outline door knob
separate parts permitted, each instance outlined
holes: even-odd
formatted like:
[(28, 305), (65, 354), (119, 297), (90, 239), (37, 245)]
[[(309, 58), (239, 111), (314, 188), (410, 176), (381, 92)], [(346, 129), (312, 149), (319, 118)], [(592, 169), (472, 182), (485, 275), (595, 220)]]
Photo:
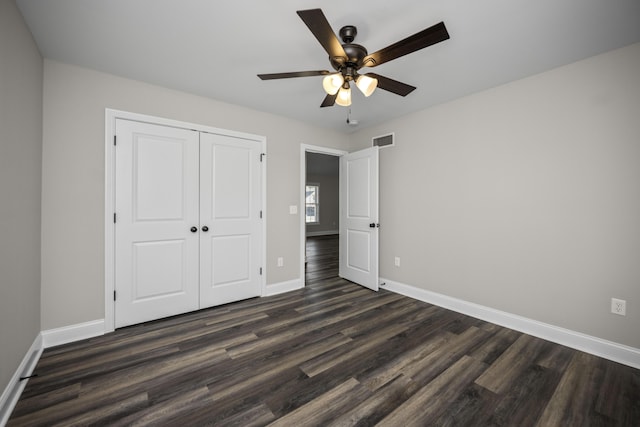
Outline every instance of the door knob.
[(375, 228), (376, 226), (376, 224), (374, 223), (370, 223), (369, 226), (371, 228)]
[(194, 226), (190, 228), (190, 231), (193, 233), (197, 232), (197, 227)]
[(203, 232), (206, 232), (210, 229), (206, 226), (203, 226), (202, 229)]

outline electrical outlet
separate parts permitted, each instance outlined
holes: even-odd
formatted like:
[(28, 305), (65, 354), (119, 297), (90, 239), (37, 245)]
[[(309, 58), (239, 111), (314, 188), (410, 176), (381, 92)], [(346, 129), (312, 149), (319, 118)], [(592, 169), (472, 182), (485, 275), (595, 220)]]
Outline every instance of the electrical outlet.
[(400, 267), (400, 257), (395, 257), (394, 261), (394, 265), (397, 267)]
[(283, 257), (278, 257), (277, 260), (277, 266), (279, 267), (283, 267)]
[(611, 300), (611, 312), (618, 315), (625, 316), (626, 314), (626, 302), (627, 301), (619, 299), (613, 298)]

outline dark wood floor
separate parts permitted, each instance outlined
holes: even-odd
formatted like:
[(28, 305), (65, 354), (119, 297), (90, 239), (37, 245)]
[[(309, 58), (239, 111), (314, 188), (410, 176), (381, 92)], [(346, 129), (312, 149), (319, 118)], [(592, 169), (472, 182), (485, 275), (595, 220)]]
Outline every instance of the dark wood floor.
[(383, 290), (376, 293), (337, 278), (336, 238), (310, 238), (308, 254), (308, 285), (305, 289), (267, 298), (254, 299), (117, 330), (111, 334), (46, 350), (34, 371), (39, 375), (29, 381), (8, 426), (40, 425), (106, 425), (113, 426), (150, 425), (299, 426), (303, 425), (464, 426), (640, 426), (640, 371), (555, 344)]

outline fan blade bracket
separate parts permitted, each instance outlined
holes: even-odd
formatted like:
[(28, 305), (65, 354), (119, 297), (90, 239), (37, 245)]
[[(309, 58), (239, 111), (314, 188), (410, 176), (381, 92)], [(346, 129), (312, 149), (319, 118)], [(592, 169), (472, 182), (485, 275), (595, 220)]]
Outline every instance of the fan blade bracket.
[(337, 57), (329, 57), (330, 62), (333, 67), (336, 71), (340, 71), (340, 69), (346, 65), (348, 61), (348, 57), (339, 56)]
[(368, 56), (363, 59), (362, 67), (374, 67), (379, 64), (377, 64), (375, 59), (369, 56)]

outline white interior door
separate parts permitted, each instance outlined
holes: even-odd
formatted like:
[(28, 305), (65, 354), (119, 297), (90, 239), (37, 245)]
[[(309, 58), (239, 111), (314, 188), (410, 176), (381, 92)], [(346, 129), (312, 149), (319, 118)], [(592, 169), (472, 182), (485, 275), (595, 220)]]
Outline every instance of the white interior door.
[(378, 147), (373, 147), (341, 156), (340, 193), (340, 244), (339, 275), (346, 279), (364, 286), (373, 290), (378, 290), (378, 156)]
[(260, 142), (216, 134), (202, 133), (200, 141), (201, 188), (200, 197), (200, 304), (202, 308), (257, 296), (261, 295), (261, 280), (260, 276), (262, 239), (261, 208), (261, 172), (260, 159), (261, 147)]
[(119, 119), (116, 122), (117, 145), (115, 151), (116, 184), (115, 207), (117, 218), (115, 229), (115, 288), (117, 295), (115, 303), (115, 326), (120, 327), (198, 309), (198, 233), (190, 230), (198, 225), (198, 132)]

